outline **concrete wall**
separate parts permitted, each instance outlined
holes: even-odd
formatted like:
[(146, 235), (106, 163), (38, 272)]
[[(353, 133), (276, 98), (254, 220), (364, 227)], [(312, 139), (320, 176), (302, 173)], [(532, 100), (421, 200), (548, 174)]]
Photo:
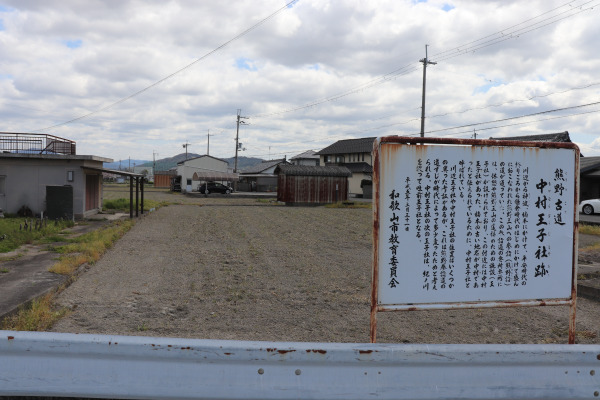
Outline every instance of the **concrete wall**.
[[(0, 196), (0, 207), (8, 213), (14, 214), (23, 206), (29, 207), (37, 216), (46, 210), (46, 186), (54, 186), (71, 185), (73, 189), (73, 202), (74, 208), (73, 212), (76, 218), (82, 218), (90, 214), (97, 213), (98, 209), (85, 212), (85, 195), (86, 175), (81, 166), (87, 166), (97, 168), (102, 168), (102, 161), (75, 159), (43, 158), (44, 157), (32, 158), (0, 157), (0, 179), (4, 179), (4, 196)], [(73, 181), (68, 181), (68, 171), (72, 171)], [(102, 201), (100, 189), (100, 196), (99, 203), (101, 208)]]

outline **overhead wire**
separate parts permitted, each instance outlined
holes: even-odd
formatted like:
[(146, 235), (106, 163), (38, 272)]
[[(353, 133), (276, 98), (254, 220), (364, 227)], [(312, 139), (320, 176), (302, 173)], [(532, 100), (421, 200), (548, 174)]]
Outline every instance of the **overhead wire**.
[(212, 50), (183, 67), (146, 87), (136, 92), (106, 106), (73, 119), (57, 124), (48, 127), (35, 130), (32, 132), (39, 132), (55, 128), (75, 122), (84, 119), (101, 112), (108, 110), (133, 98), (142, 94), (179, 74), (224, 48), (256, 29), (282, 12), (289, 8), (300, 0), (292, 0), (268, 16)]

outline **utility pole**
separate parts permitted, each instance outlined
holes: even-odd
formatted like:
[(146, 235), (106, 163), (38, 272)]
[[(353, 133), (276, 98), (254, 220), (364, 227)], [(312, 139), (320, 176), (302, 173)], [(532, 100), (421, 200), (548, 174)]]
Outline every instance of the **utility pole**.
[(153, 150), (153, 175), (156, 171), (156, 156), (159, 154)]
[(187, 150), (189, 145), (191, 144), (187, 142), (187, 141), (186, 139), (186, 143), (182, 145), (186, 152), (185, 159), (186, 161), (188, 158), (188, 150)]
[(212, 135), (210, 135), (210, 129), (208, 129), (207, 138), (208, 139), (207, 144), (207, 155), (209, 155), (210, 140), (210, 136), (214, 136), (214, 134)]
[[(241, 109), (237, 109), (237, 120), (236, 137), (235, 142), (236, 140), (235, 153), (234, 173), (237, 173), (238, 158), (239, 142), (239, 128), (240, 124), (245, 124), (245, 122), (240, 120), (243, 119), (247, 119), (247, 117), (242, 117), (241, 114)], [(234, 183), (234, 190), (237, 191), (237, 179)]]
[(425, 112), (425, 103), (426, 83), (426, 69), (428, 64), (432, 64), (433, 65), (437, 64), (437, 62), (432, 62), (428, 60), (427, 53), (427, 49), (428, 45), (425, 45), (426, 54), (425, 58), (420, 60), (423, 64), (423, 78), (422, 99), (422, 103), (421, 124), (421, 128), (420, 137), (424, 137)]
[(476, 139), (477, 139), (477, 136), (475, 128), (474, 127), (473, 134), (473, 138)]

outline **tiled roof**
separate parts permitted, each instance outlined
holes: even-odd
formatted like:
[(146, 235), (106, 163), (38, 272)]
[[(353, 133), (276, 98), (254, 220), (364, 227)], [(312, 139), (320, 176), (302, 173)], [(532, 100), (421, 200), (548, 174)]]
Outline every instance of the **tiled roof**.
[(503, 140), (526, 141), (553, 142), (564, 142), (569, 143), (571, 142), (568, 131), (550, 134), (530, 135), (523, 136), (503, 137), (498, 137), (496, 138), (490, 137), (490, 139), (495, 140)]
[(352, 172), (344, 166), (313, 166), (291, 165), (282, 164), (275, 169), (275, 174), (281, 173), (286, 175), (295, 176), (327, 176), (350, 177)]
[(580, 159), (580, 173), (583, 173), (589, 171), (587, 170), (592, 170), (600, 168), (600, 157), (583, 157), (581, 158)]
[(319, 159), (319, 157), (313, 150), (309, 150), (302, 153), (291, 158), (291, 160), (306, 159)]
[(288, 163), (283, 159), (276, 159), (278, 160), (274, 160), (264, 161), (258, 164), (248, 167), (247, 167), (240, 171), (241, 174), (257, 174), (262, 172), (278, 164), (283, 163)]
[(338, 141), (331, 145), (323, 149), (315, 154), (322, 155), (336, 154), (359, 153), (371, 153), (373, 149), (373, 143), (377, 137), (367, 137), (369, 138), (350, 139), (342, 140)]
[(343, 165), (349, 169), (352, 173), (360, 173), (371, 174), (373, 170), (372, 171), (372, 166), (365, 162), (357, 162), (355, 163), (344, 163)]

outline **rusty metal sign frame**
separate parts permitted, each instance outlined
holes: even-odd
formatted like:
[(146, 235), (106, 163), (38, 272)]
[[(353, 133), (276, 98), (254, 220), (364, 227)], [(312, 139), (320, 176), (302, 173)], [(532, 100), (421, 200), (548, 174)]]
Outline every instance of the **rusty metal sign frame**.
[[(460, 139), (389, 136), (376, 139), (373, 145), (373, 257), (370, 324), (370, 343), (376, 343), (377, 323), (377, 313), (392, 311), (415, 311), (433, 309), (497, 308), (533, 306), (570, 305), (568, 344), (575, 344), (575, 327), (577, 288), (578, 226), (579, 221), (577, 209), (579, 202), (579, 158), (580, 152), (578, 146), (574, 143), (542, 142), (528, 142), (504, 140)], [(380, 168), (381, 158), (380, 147), (385, 144), (408, 144), (417, 146), (434, 145), (440, 145), (482, 147), (511, 147), (553, 149), (569, 149), (575, 151), (575, 162), (573, 222), (573, 244), (571, 282), (571, 298), (540, 299), (536, 300), (494, 301), (479, 301), (457, 302), (430, 304), (411, 304), (388, 306), (378, 304), (379, 296), (379, 243), (380, 199), (381, 173)]]

